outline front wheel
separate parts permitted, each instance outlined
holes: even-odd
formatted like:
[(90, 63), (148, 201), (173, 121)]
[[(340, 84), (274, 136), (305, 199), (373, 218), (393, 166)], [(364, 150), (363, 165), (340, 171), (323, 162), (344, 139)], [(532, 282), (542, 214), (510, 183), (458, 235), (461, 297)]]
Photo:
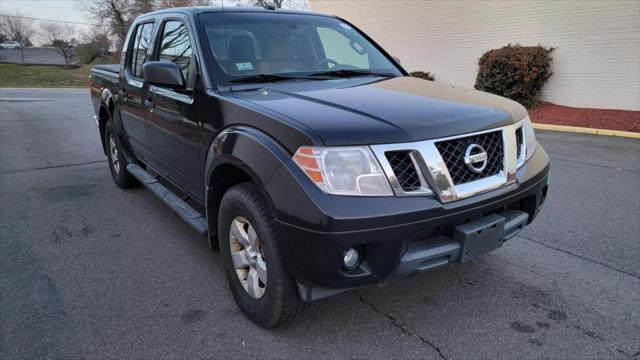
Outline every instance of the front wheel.
[(220, 250), (224, 263), (225, 271), (233, 295), (239, 307), (251, 320), (263, 327), (270, 328), (289, 322), (307, 308), (308, 304), (302, 301), (297, 292), (295, 282), (287, 270), (280, 251), (276, 229), (272, 217), (264, 199), (256, 186), (252, 183), (242, 183), (229, 189), (222, 198), (219, 214), (218, 227)]

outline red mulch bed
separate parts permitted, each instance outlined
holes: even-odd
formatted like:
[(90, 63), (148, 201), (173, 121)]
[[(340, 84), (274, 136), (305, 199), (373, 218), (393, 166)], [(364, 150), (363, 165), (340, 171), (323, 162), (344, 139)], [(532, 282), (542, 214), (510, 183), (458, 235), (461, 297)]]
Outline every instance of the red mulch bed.
[(593, 128), (636, 132), (640, 132), (640, 111), (616, 110), (582, 108), (578, 108), (556, 105), (551, 103), (543, 102), (528, 111), (531, 119), (534, 123), (539, 123), (561, 125)]

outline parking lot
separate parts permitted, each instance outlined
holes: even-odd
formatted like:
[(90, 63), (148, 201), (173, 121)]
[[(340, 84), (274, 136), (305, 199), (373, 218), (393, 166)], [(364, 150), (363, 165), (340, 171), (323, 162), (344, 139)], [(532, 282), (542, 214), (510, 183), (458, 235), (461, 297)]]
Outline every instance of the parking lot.
[(267, 331), (254, 325), (237, 309), (226, 283), (218, 254), (210, 252), (206, 239), (199, 237), (145, 188), (123, 191), (113, 183), (100, 145), (87, 90), (0, 89), (0, 359), (20, 358), (139, 357), (203, 358), (208, 357), (259, 358), (417, 358), (440, 359), (640, 359), (640, 140), (551, 132), (537, 133), (552, 159), (551, 188), (545, 208), (535, 223), (500, 249), (475, 262), (456, 265), (400, 281), (360, 289), (316, 302), (307, 313), (290, 326)]

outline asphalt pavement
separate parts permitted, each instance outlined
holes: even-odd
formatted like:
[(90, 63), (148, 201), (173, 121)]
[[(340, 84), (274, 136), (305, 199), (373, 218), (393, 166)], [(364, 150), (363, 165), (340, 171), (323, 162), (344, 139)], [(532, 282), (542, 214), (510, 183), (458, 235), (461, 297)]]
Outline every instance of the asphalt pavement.
[(474, 262), (455, 265), (403, 280), (363, 288), (316, 302), (305, 315), (289, 326), (269, 331), (256, 326), (237, 309), (225, 280), (219, 255), (208, 250), (208, 244), (143, 187), (127, 191), (117, 188), (111, 179), (92, 116), (88, 90), (0, 89), (0, 358), (218, 358), (294, 358), (561, 359), (640, 359), (640, 140), (550, 132), (537, 133), (552, 159), (551, 185), (546, 206), (537, 221), (503, 247)]

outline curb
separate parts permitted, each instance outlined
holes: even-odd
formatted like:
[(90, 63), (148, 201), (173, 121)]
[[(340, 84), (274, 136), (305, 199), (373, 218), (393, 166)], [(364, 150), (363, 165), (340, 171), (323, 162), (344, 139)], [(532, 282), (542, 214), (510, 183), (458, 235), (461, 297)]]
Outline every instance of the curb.
[(578, 133), (596, 135), (607, 136), (611, 136), (640, 139), (640, 133), (634, 132), (614, 130), (600, 129), (581, 127), (568, 126), (536, 123), (533, 123), (533, 129), (544, 130), (566, 132)]

